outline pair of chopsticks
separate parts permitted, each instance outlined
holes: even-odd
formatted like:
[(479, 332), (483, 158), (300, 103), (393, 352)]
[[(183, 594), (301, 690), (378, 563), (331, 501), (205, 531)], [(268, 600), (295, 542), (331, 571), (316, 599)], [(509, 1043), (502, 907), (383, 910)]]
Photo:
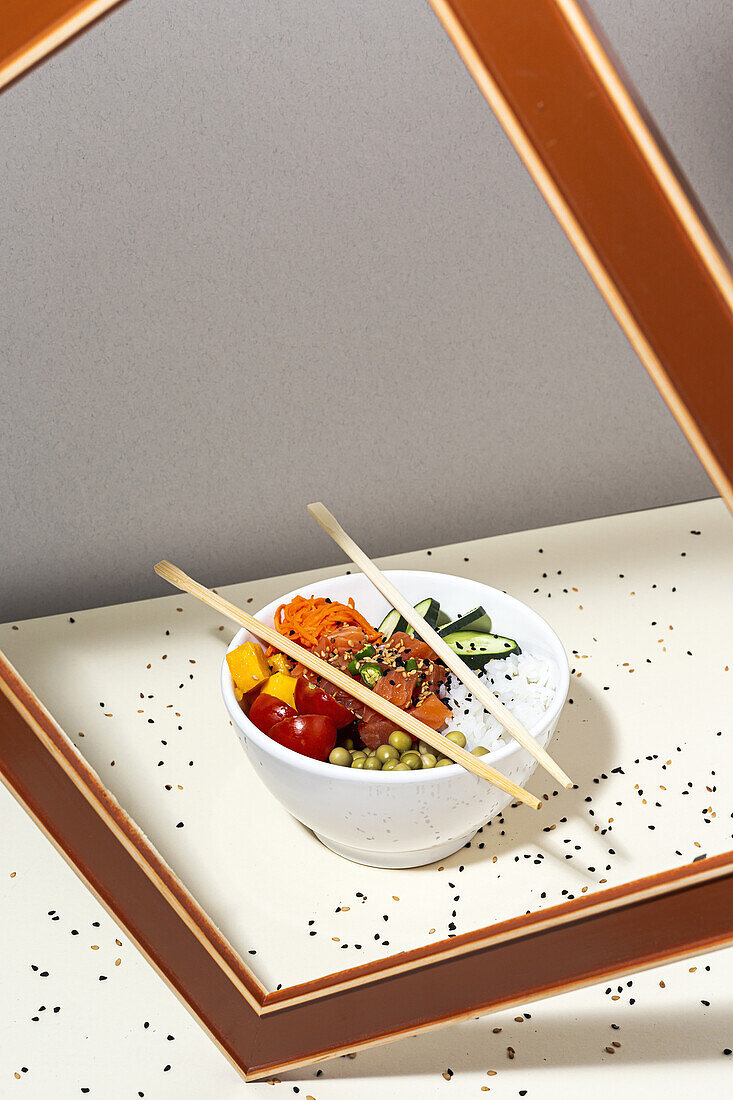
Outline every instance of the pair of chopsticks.
[[(263, 624), (216, 593), (204, 587), (168, 561), (161, 561), (155, 567), (156, 573), (174, 586), (196, 597), (245, 628), (254, 636), (281, 651), (395, 723), (396, 727), (403, 729), (511, 796), (515, 800), (539, 810), (542, 802), (483, 761), (381, 697), (361, 683), (321, 659), (286, 636)], [(495, 697), (350, 538), (322, 503), (308, 505), (308, 511), (421, 637), (516, 740), (566, 788), (572, 788), (572, 782), (522, 725)]]

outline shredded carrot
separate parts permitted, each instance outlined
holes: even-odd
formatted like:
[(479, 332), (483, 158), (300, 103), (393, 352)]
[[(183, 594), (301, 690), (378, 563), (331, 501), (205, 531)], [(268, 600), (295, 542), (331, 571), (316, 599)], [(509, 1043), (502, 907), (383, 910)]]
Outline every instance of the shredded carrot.
[(376, 640), (381, 636), (355, 608), (354, 601), (350, 596), (347, 604), (332, 601), (322, 598), (295, 596), (290, 602), (279, 606), (274, 617), (274, 626), (277, 631), (308, 648), (313, 648), (322, 636), (335, 632), (343, 626), (357, 627), (362, 630), (369, 640)]

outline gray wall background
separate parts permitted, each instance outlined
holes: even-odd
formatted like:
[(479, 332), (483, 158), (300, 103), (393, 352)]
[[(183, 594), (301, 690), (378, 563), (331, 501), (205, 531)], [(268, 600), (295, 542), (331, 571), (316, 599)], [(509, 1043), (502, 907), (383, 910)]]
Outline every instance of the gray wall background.
[[(2, 259), (1, 620), (163, 593), (151, 564), (166, 555), (213, 585), (342, 560), (303, 509), (310, 499), (324, 498), (373, 555), (713, 495), (706, 477), (424, 1), (335, 2), (151, 0), (130, 3), (0, 98)], [(595, 0), (593, 7), (724, 239), (733, 241), (730, 67), (730, 0)]]

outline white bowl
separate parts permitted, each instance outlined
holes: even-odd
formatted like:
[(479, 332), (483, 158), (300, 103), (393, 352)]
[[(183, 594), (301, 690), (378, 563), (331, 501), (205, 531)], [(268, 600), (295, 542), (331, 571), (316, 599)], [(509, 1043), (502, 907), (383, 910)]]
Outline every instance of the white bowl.
[[(312, 831), (331, 850), (355, 862), (373, 866), (399, 868), (418, 866), (446, 858), (471, 839), (480, 827), (506, 807), (511, 797), (458, 766), (411, 772), (384, 773), (343, 768), (308, 758), (278, 744), (249, 722), (235, 698), (228, 666), (224, 659), (221, 676), (224, 701), (237, 734), (257, 774), (285, 808)], [(550, 660), (555, 667), (557, 688), (554, 701), (530, 731), (542, 747), (548, 747), (569, 689), (569, 668), (564, 648), (555, 633), (537, 613), (509, 595), (473, 580), (432, 572), (393, 570), (386, 574), (413, 604), (429, 596), (436, 597), (446, 612), (454, 616), (480, 604), (488, 610), (497, 632), (517, 639), (522, 648)], [(358, 573), (309, 584), (278, 599), (257, 613), (255, 618), (271, 626), (276, 608), (296, 595), (328, 596), (343, 603), (352, 595), (359, 611), (377, 626), (391, 606), (364, 575)], [(526, 786), (537, 766), (534, 759), (514, 741), (481, 758), (521, 786)], [(229, 649), (256, 639), (242, 628), (233, 639)]]

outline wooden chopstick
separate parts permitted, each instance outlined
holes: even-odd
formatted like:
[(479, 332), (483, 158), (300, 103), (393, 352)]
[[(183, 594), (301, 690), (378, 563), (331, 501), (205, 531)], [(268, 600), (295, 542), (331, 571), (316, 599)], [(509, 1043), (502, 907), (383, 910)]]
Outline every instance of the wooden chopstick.
[(326, 532), (371, 581), (376, 587), (469, 690), (500, 723), (508, 733), (566, 789), (572, 789), (574, 783), (545, 750), (539, 745), (528, 731), (448, 645), (350, 537), (321, 501), (307, 505), (308, 511)]
[(204, 587), (168, 561), (161, 561), (154, 567), (157, 574), (177, 588), (194, 596), (247, 629), (250, 633), (281, 651), (390, 720), (399, 728), (430, 745), (469, 771), (500, 789), (517, 801), (539, 810), (542, 804), (537, 798), (482, 761), (404, 711), (377, 695), (367, 687), (318, 657), (289, 638), (266, 626), (216, 593)]

